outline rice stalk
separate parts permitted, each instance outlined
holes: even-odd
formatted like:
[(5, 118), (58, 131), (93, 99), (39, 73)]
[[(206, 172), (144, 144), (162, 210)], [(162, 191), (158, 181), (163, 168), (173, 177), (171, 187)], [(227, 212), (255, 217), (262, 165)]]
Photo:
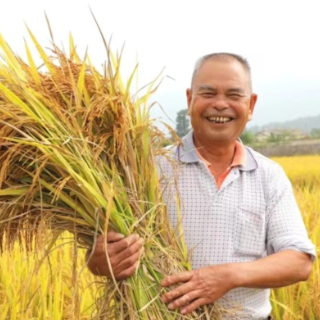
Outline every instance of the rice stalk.
[(176, 311), (171, 311), (158, 299), (163, 292), (160, 283), (164, 276), (191, 269), (183, 238), (177, 236), (171, 226), (161, 195), (161, 189), (154, 159), (159, 156), (169, 157), (162, 147), (166, 138), (153, 123), (149, 113), (148, 98), (157, 89), (158, 79), (150, 83), (142, 95), (131, 97), (131, 83), (137, 69), (135, 68), (126, 85), (120, 78), (121, 55), (114, 57), (106, 43), (108, 61), (101, 74), (92, 64), (87, 54), (82, 61), (77, 54), (72, 36), (70, 36), (70, 51), (69, 56), (52, 41), (49, 56), (28, 28), (31, 39), (43, 62), (41, 68), (37, 66), (26, 43), (27, 63), (15, 54), (1, 36), (0, 85), (0, 236), (5, 235), (7, 243), (12, 246), (16, 238), (28, 243), (43, 223), (57, 234), (66, 231), (72, 232), (81, 247), (90, 248), (95, 244), (96, 236), (114, 230), (127, 236), (137, 232), (145, 241), (145, 252), (140, 260), (140, 266), (135, 275), (124, 281), (118, 282), (109, 279), (105, 280), (106, 295), (97, 303), (99, 310), (94, 319), (217, 319), (222, 310), (213, 305), (204, 308), (188, 316), (181, 315)]

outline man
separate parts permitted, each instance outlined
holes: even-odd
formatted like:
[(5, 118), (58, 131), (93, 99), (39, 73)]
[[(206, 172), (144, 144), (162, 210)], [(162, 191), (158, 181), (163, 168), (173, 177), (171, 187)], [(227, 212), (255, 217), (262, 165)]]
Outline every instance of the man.
[[(187, 245), (192, 251), (192, 271), (169, 276), (161, 282), (163, 286), (179, 285), (161, 297), (170, 309), (180, 309), (181, 314), (187, 314), (199, 307), (217, 301), (226, 308), (240, 307), (236, 317), (240, 319), (267, 319), (272, 309), (269, 300), (270, 288), (280, 287), (306, 280), (310, 274), (315, 252), (314, 247), (309, 240), (289, 182), (282, 170), (277, 164), (241, 144), (238, 139), (247, 123), (251, 119), (258, 96), (252, 92), (250, 69), (247, 61), (238, 55), (223, 53), (206, 55), (198, 61), (193, 74), (191, 88), (187, 90), (188, 109), (193, 130), (183, 140), (183, 145), (172, 150), (173, 157), (182, 165), (177, 178), (179, 194), (182, 202), (182, 221), (178, 221), (174, 201), (169, 201), (173, 190), (168, 189), (165, 198), (173, 224), (182, 223)], [(116, 279), (121, 280), (133, 274), (143, 247), (143, 242), (136, 234), (125, 238), (121, 235), (111, 232), (107, 236), (110, 266)], [(95, 273), (110, 276), (110, 270), (103, 251), (102, 237), (87, 265)], [(169, 163), (162, 160), (160, 174), (164, 177), (172, 177), (172, 169)]]

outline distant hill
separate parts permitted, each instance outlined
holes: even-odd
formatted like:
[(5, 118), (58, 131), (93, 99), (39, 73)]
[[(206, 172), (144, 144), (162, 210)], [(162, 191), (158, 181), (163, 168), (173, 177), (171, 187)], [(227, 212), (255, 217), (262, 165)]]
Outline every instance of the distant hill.
[(294, 120), (283, 122), (274, 122), (261, 126), (251, 126), (253, 127), (248, 126), (248, 130), (255, 132), (257, 132), (268, 129), (298, 129), (309, 134), (312, 129), (320, 129), (320, 115), (316, 116), (299, 118)]

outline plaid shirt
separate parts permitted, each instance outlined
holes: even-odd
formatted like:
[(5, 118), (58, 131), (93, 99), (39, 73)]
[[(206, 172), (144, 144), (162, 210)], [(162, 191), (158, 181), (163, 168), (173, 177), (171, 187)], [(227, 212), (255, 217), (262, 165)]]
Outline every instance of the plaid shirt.
[[(199, 159), (193, 141), (193, 133), (191, 132), (183, 139), (184, 145), (172, 148), (172, 155), (179, 165), (177, 170), (173, 170), (171, 163), (164, 158), (160, 159), (159, 166), (163, 184), (165, 201), (174, 227), (178, 225), (178, 216), (175, 196), (178, 190), (181, 201), (181, 221), (187, 246), (190, 251), (193, 269), (197, 269), (205, 266), (236, 262), (253, 261), (273, 253), (289, 249), (307, 253), (315, 258), (315, 248), (309, 239), (299, 210), (293, 195), (291, 184), (280, 166), (274, 162), (249, 148), (245, 146), (246, 154), (245, 165), (236, 166), (232, 168), (219, 189), (215, 180), (205, 163)], [(266, 289), (236, 288), (217, 301), (222, 306), (227, 309), (240, 307), (239, 319), (265, 319), (271, 312), (271, 305), (269, 300), (270, 290)]]

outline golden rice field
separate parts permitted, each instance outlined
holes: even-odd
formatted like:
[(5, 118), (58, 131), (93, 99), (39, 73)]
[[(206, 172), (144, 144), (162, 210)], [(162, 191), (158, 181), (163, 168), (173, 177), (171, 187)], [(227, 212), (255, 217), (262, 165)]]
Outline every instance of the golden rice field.
[[(102, 293), (103, 279), (93, 277), (84, 266), (84, 251), (73, 246), (69, 235), (65, 234), (54, 248), (50, 249), (50, 254), (43, 249), (35, 250), (31, 253), (27, 253), (26, 248), (16, 244), (11, 252), (5, 251), (0, 255), (0, 320), (30, 320), (34, 319), (57, 320), (63, 319), (74, 320), (91, 319), (95, 311), (96, 303)], [(303, 157), (278, 158), (274, 159), (283, 166), (292, 182), (297, 199), (311, 239), (316, 246), (318, 257), (320, 257), (320, 156), (308, 156)], [(273, 314), (276, 320), (289, 320), (293, 319), (308, 320), (320, 319), (320, 273), (319, 258), (314, 263), (313, 273), (307, 282), (272, 291)], [(38, 246), (44, 239), (36, 239)], [(79, 263), (74, 265), (75, 257)]]
[(320, 320), (320, 264), (319, 260), (320, 254), (320, 156), (302, 156), (300, 157), (291, 157), (273, 158), (284, 168), (292, 183), (296, 197), (299, 206), (310, 237), (312, 241), (316, 246), (317, 250), (317, 258), (313, 267), (313, 271), (308, 281), (280, 289), (274, 290), (272, 294), (274, 314), (276, 319), (291, 320), (291, 319), (308, 320)]

